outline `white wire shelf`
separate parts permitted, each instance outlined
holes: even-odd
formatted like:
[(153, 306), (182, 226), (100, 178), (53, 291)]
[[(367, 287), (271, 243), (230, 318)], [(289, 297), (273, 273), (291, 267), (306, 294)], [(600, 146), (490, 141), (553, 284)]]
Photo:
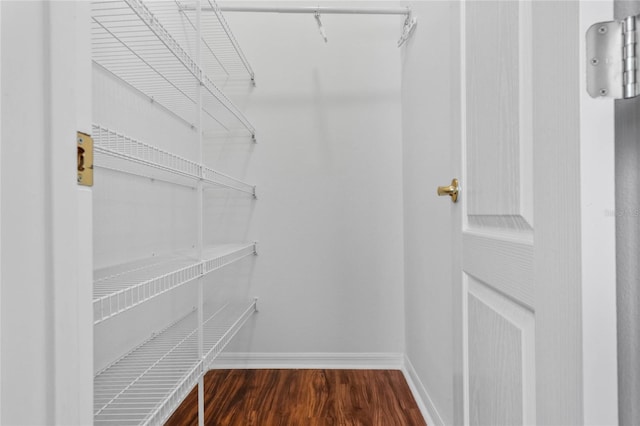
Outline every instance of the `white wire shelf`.
[[(210, 76), (214, 82), (221, 82), (231, 80), (241, 80), (254, 79), (254, 72), (231, 30), (216, 2), (212, 0), (203, 0), (201, 3), (206, 12), (201, 14), (201, 46), (202, 66), (206, 74)], [(192, 0), (186, 1), (170, 0), (172, 1), (150, 1), (145, 3), (162, 24), (191, 55), (195, 57), (195, 45), (197, 36), (196, 13), (196, 2)], [(175, 11), (180, 11), (179, 15)]]
[(94, 141), (95, 166), (184, 185), (195, 186), (195, 182), (200, 180), (217, 188), (229, 189), (249, 194), (255, 197), (255, 186), (187, 159), (95, 124), (91, 127)]
[[(201, 131), (224, 132), (242, 130), (254, 136), (255, 129), (242, 113), (205, 74), (200, 67), (141, 0), (105, 0), (92, 2), (92, 56), (94, 62), (195, 128), (199, 107), (198, 86), (203, 87), (203, 121)], [(178, 17), (182, 13), (176, 6), (175, 13)]]
[(256, 310), (256, 300), (250, 300), (226, 304), (205, 316), (206, 320), (203, 325), (204, 358), (198, 355), (198, 326), (197, 311), (192, 312), (97, 374), (94, 380), (94, 425), (162, 425), (196, 384), (199, 378), (208, 368), (210, 364)]
[(256, 187), (240, 180), (207, 167), (203, 165), (202, 172), (202, 178), (204, 182), (211, 184), (217, 187), (230, 189), (248, 194), (256, 198)]
[(94, 271), (93, 301), (94, 313), (94, 325), (106, 320), (137, 306), (155, 297), (192, 281), (204, 275), (256, 253), (256, 242), (245, 244), (232, 244), (210, 247), (203, 251), (203, 260), (185, 255), (155, 257)]
[(248, 244), (241, 245), (235, 244), (229, 244), (206, 247), (203, 251), (203, 259), (202, 263), (203, 267), (203, 273), (208, 274), (234, 262), (238, 261), (248, 256), (257, 254), (257, 243), (253, 242)]
[(238, 304), (228, 308), (231, 314), (225, 317), (226, 321), (208, 321), (203, 324), (203, 332), (205, 353), (203, 359), (204, 372), (210, 369), (214, 361), (252, 314), (257, 311), (257, 301), (255, 298), (250, 305), (244, 304)]

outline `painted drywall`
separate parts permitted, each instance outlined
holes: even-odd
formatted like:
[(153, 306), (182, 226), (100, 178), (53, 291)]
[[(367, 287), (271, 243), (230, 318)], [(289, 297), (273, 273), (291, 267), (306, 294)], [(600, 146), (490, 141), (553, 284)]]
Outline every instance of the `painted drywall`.
[(459, 19), (457, 6), (446, 2), (410, 2), (411, 7), (420, 23), (402, 51), (402, 121), (403, 143), (405, 284), (406, 355), (413, 366), (424, 391), (422, 397), (436, 424), (454, 424), (453, 379), (454, 375), (453, 330), (452, 246), (453, 206), (448, 197), (436, 196), (436, 186), (448, 185), (456, 172), (452, 162), (453, 144), (459, 144), (459, 96), (456, 96), (459, 78), (454, 65), (458, 59), (459, 48), (456, 36), (451, 29)]
[[(616, 122), (615, 126), (616, 140), (615, 152), (616, 188), (615, 192), (616, 200), (615, 212), (616, 230), (618, 334), (618, 363), (619, 425), (640, 425), (640, 407), (637, 403), (640, 399), (640, 298), (638, 258), (640, 256), (638, 211), (640, 213), (640, 197), (637, 189), (640, 185), (640, 175), (638, 168), (640, 153), (638, 142), (640, 131), (638, 124), (638, 117), (640, 113), (640, 98), (617, 101), (615, 106)], [(622, 19), (640, 12), (640, 1), (617, 1), (615, 3), (615, 19)]]
[[(250, 238), (260, 242), (249, 293), (259, 297), (259, 312), (231, 344), (229, 352), (302, 354), (307, 353), (401, 353), (403, 349), (403, 290), (401, 110), (400, 99), (400, 51), (396, 46), (402, 23), (401, 16), (329, 15), (321, 17), (329, 42), (321, 40), (313, 15), (228, 13), (226, 17), (256, 74), (256, 86), (247, 95), (242, 88), (228, 87), (228, 92), (237, 100), (257, 129), (257, 143), (254, 147), (241, 142), (236, 147), (209, 145), (206, 160), (223, 171), (246, 176), (247, 180), (257, 184), (258, 199), (254, 204), (240, 199), (206, 200), (205, 218), (216, 218), (205, 227), (208, 242)], [(225, 213), (220, 209), (222, 202), (237, 208)], [(377, 2), (356, 2), (361, 6), (381, 4)]]

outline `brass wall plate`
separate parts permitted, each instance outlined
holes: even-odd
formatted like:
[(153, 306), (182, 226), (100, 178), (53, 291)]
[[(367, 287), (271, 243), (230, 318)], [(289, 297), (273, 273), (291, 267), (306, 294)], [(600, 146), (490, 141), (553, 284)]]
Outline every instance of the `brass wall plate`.
[(88, 186), (93, 186), (93, 140), (91, 136), (81, 132), (77, 132), (77, 181), (79, 185)]

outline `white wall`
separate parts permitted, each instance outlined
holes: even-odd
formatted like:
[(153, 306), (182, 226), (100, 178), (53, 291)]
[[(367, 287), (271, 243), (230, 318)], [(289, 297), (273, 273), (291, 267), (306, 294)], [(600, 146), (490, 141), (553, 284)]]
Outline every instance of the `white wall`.
[(207, 241), (248, 237), (260, 241), (250, 293), (259, 296), (259, 312), (232, 344), (229, 351), (263, 353), (402, 353), (404, 348), (403, 313), (402, 178), (400, 84), (400, 51), (396, 48), (402, 17), (322, 15), (329, 42), (323, 43), (312, 15), (226, 13), (227, 19), (256, 73), (257, 86), (245, 98), (238, 89), (234, 94), (257, 129), (258, 144), (252, 147), (240, 144), (235, 150), (210, 148), (206, 155), (213, 165), (233, 173), (247, 168), (247, 180), (258, 184), (258, 200), (228, 215), (220, 214), (219, 203), (208, 201), (208, 216), (215, 215), (221, 226), (207, 228)]
[(405, 295), (406, 325), (406, 355), (415, 372), (414, 378), (435, 424), (454, 424), (453, 380), (455, 371), (454, 359), (453, 298), (455, 293), (452, 287), (452, 236), (453, 216), (449, 197), (436, 198), (436, 186), (447, 185), (456, 174), (451, 158), (459, 153), (452, 148), (459, 143), (459, 73), (455, 72), (459, 58), (459, 48), (455, 22), (459, 22), (457, 6), (446, 2), (410, 2), (411, 7), (419, 20), (417, 28), (403, 50), (402, 63), (402, 107), (404, 202)]

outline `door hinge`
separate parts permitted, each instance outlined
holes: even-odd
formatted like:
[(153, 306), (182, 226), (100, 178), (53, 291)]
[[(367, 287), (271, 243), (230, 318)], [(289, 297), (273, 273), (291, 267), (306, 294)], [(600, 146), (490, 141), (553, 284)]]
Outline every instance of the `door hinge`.
[(638, 22), (638, 16), (630, 16), (621, 20), (596, 23), (587, 30), (586, 37), (587, 81), (587, 90), (590, 96), (596, 98), (600, 97), (620, 99), (632, 98), (640, 94), (640, 89), (638, 83), (638, 66), (637, 51), (638, 35), (636, 29)]

